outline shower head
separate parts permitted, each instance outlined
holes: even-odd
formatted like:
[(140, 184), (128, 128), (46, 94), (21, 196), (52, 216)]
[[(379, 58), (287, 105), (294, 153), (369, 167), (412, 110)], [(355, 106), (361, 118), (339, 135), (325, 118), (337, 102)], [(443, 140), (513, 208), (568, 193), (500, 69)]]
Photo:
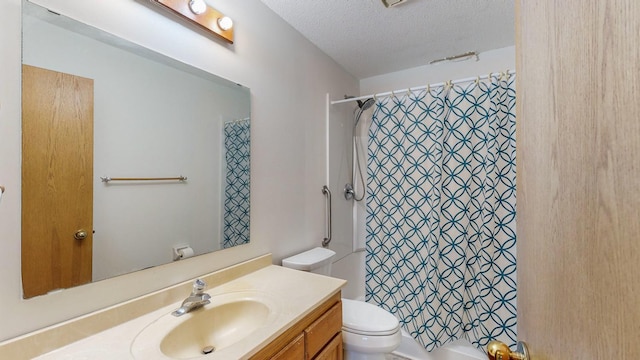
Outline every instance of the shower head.
[(373, 98), (369, 98), (363, 102), (359, 100), (357, 100), (358, 107), (359, 107), (361, 111), (364, 111), (371, 107), (374, 103), (374, 99)]
[(364, 101), (357, 100), (358, 108), (356, 108), (354, 113), (355, 117), (354, 128), (358, 125), (360, 119), (363, 112), (371, 107), (372, 107), (375, 102), (373, 98), (369, 98)]

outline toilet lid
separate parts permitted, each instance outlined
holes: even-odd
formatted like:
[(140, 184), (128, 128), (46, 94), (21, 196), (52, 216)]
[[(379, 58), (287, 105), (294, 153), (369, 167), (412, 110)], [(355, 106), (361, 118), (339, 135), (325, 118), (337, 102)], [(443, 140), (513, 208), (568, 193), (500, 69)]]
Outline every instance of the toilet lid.
[(342, 299), (343, 321), (343, 329), (355, 333), (369, 335), (389, 335), (399, 331), (399, 323), (395, 316), (380, 307), (365, 302), (346, 299)]

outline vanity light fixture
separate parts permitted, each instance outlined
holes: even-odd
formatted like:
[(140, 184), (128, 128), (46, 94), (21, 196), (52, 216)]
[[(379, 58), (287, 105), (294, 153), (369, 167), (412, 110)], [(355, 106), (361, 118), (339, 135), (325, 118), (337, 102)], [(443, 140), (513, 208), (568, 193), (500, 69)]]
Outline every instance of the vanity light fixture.
[(200, 15), (204, 13), (207, 9), (207, 5), (205, 1), (203, 0), (190, 0), (189, 3), (189, 7), (192, 12), (197, 15)]
[(208, 5), (205, 0), (150, 0), (151, 2), (161, 6), (163, 8), (169, 10), (181, 18), (192, 22), (202, 28), (220, 37), (230, 43), (233, 43), (233, 21), (228, 17)]

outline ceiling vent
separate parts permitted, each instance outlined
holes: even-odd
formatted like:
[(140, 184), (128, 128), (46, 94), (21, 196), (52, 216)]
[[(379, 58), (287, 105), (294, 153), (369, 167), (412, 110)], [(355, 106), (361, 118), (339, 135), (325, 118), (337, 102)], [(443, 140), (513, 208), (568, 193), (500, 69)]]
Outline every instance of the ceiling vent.
[(388, 7), (393, 7), (399, 5), (408, 1), (409, 0), (382, 0), (382, 4), (383, 3), (385, 7), (390, 8)]

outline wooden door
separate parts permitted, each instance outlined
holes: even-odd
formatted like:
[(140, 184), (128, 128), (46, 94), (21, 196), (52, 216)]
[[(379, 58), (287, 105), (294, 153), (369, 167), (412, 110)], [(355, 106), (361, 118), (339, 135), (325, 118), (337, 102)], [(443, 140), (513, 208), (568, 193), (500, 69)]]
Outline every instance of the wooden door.
[(541, 0), (518, 0), (516, 22), (517, 82), (517, 129), (518, 337), (528, 342), (534, 359), (640, 359), (640, 0), (563, 1)]
[[(93, 80), (31, 66), (23, 65), (22, 118), (22, 277), (24, 298), (45, 294), (52, 290), (66, 288), (91, 282), (92, 276), (93, 159)], [(79, 240), (74, 236), (78, 230), (86, 231), (86, 238)]]

